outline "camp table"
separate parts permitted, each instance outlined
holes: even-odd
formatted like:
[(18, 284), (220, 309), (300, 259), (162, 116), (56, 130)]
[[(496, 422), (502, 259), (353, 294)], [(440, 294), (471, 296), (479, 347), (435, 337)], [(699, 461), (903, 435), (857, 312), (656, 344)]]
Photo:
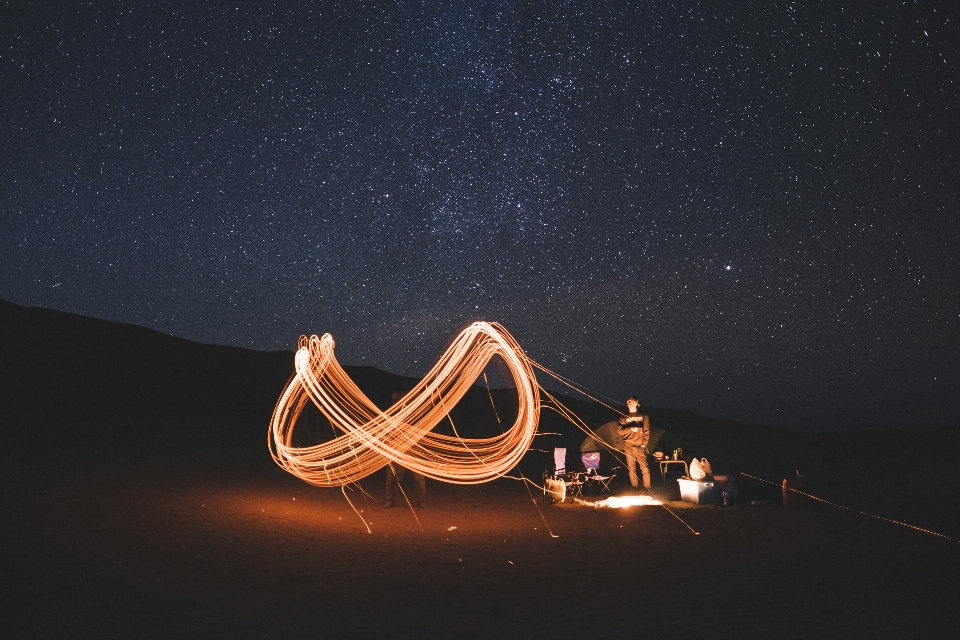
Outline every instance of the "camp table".
[(658, 459), (664, 488), (666, 488), (666, 473), (670, 464), (682, 464), (684, 467), (684, 477), (689, 476), (689, 470), (688, 463), (684, 460), (676, 460), (664, 458), (665, 459)]

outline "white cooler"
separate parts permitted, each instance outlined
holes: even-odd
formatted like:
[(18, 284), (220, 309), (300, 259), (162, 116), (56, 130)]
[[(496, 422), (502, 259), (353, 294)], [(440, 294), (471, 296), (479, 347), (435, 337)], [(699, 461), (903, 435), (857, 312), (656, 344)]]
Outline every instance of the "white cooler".
[(680, 491), (682, 501), (698, 504), (716, 504), (719, 500), (719, 494), (715, 481), (699, 481), (683, 478), (678, 479)]

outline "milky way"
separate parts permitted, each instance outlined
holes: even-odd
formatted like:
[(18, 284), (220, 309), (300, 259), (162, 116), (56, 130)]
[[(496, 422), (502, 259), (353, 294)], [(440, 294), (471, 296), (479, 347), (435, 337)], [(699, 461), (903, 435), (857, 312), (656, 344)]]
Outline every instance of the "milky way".
[(464, 326), (477, 318), (503, 323), (534, 359), (610, 397), (638, 394), (644, 403), (793, 428), (957, 426), (960, 402), (960, 285), (958, 32), (950, 2), (831, 4), (581, 3), (277, 3), (276, 7), (194, 1), (173, 9), (138, 3), (2, 7), (0, 20), (0, 298), (138, 324), (190, 339), (262, 349), (294, 349), (299, 333), (333, 333), (341, 361), (420, 376)]

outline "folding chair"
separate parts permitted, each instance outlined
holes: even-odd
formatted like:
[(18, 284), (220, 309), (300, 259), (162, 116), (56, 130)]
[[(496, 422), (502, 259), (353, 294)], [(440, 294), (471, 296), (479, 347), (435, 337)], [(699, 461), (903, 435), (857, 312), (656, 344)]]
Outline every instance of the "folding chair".
[(611, 475), (602, 475), (599, 470), (601, 456), (599, 451), (588, 452), (583, 453), (581, 457), (585, 471), (583, 475), (582, 480), (586, 487), (599, 496), (604, 491), (611, 491), (609, 486), (616, 474), (615, 469)]
[(560, 447), (554, 449), (554, 476), (559, 477), (566, 475), (566, 448), (558, 448)]
[(547, 470), (544, 471), (544, 502), (562, 502), (568, 497), (581, 497), (584, 482), (579, 472), (566, 472), (566, 448), (554, 448), (554, 470), (552, 474)]

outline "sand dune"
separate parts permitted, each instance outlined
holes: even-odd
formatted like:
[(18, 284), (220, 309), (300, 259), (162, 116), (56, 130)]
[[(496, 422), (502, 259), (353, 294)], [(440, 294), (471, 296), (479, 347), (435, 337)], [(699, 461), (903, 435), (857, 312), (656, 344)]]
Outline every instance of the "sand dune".
[[(4, 466), (2, 550), (4, 626), (20, 637), (413, 637), (460, 638), (599, 637), (717, 638), (916, 637), (935, 630), (955, 629), (958, 622), (960, 545), (828, 507), (789, 508), (743, 504), (728, 508), (668, 503), (699, 535), (659, 507), (610, 510), (539, 503), (543, 518), (520, 484), (505, 480), (482, 486), (462, 487), (429, 483), (429, 509), (412, 511), (379, 508), (380, 476), (363, 483), (372, 497), (351, 496), (372, 529), (370, 534), (339, 492), (308, 487), (278, 470), (213, 467), (70, 463), (50, 468)], [(951, 534), (960, 534), (955, 505), (940, 505), (953, 511)]]

